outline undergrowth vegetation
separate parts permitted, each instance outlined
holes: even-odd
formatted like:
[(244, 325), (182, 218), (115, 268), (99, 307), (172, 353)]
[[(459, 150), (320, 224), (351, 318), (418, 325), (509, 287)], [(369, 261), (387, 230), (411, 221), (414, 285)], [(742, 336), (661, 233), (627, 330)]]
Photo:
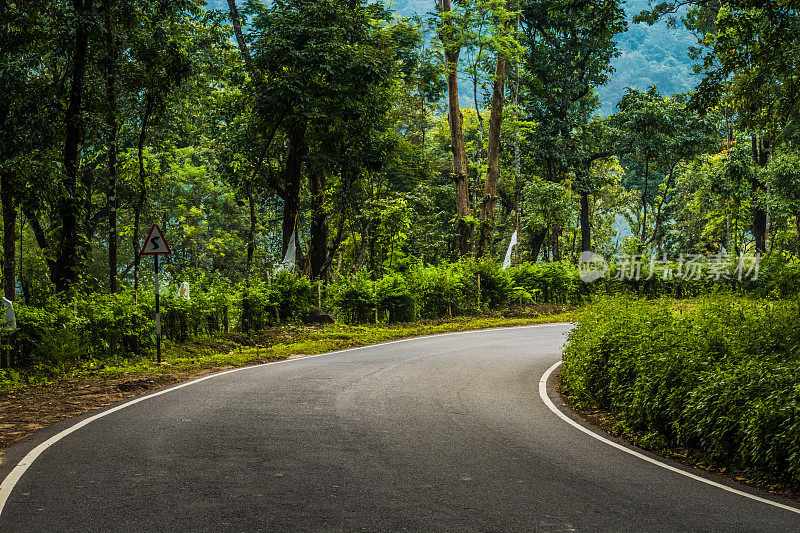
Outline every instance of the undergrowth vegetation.
[(578, 408), (602, 408), (612, 411), (621, 433), (648, 447), (683, 446), (698, 450), (702, 460), (716, 466), (733, 466), (762, 481), (779, 480), (797, 487), (800, 482), (800, 300), (760, 301), (742, 297), (716, 295), (689, 303), (670, 300), (649, 301), (621, 296), (602, 298), (579, 314), (578, 326), (570, 335), (564, 357), (561, 388)]
[[(710, 280), (704, 271), (698, 279), (664, 279), (659, 275), (650, 276), (646, 262), (638, 280), (612, 270), (608, 277), (588, 284), (581, 281), (578, 267), (567, 262), (526, 263), (503, 270), (497, 262), (468, 260), (434, 266), (417, 263), (374, 279), (362, 272), (351, 277), (341, 275), (327, 285), (311, 282), (305, 277), (286, 272), (247, 285), (231, 283), (198, 270), (180, 278), (168, 276), (169, 285), (161, 290), (162, 338), (171, 346), (233, 333), (253, 339), (259, 331), (289, 323), (314, 322), (318, 305), (338, 322), (351, 325), (380, 323), (395, 324), (426, 320), (494, 314), (517, 316), (532, 305), (550, 304), (576, 308), (597, 295), (627, 293), (651, 298), (663, 295), (687, 297), (733, 291), (767, 297), (782, 297), (800, 288), (800, 269), (792, 262), (765, 261), (758, 281)], [(14, 369), (28, 369), (38, 366), (56, 368), (76, 362), (148, 356), (154, 352), (155, 339), (153, 321), (155, 309), (152, 287), (144, 286), (136, 296), (131, 289), (117, 294), (75, 291), (70, 299), (48, 297), (31, 306), (15, 304), (18, 330), (3, 337), (4, 346), (9, 349)], [(190, 286), (188, 299), (178, 288), (185, 280)]]

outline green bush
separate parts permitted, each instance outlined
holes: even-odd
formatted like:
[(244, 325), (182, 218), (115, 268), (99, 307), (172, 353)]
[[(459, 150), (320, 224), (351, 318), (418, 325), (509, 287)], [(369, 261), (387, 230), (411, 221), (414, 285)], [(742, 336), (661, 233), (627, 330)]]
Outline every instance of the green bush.
[[(185, 342), (190, 339), (229, 331), (229, 312), (235, 301), (241, 300), (243, 288), (233, 288), (229, 284), (218, 281), (198, 281), (190, 285), (190, 292), (188, 300), (179, 294), (180, 283), (173, 283), (161, 292), (160, 301), (162, 320), (162, 337), (176, 342)], [(239, 308), (245, 308), (242, 303)]]
[[(501, 309), (505, 306), (541, 302), (577, 305), (601, 295), (626, 294), (654, 298), (664, 295), (683, 297), (735, 292), (768, 298), (796, 298), (800, 291), (800, 260), (791, 254), (781, 253), (763, 258), (758, 280), (707, 280), (708, 269), (697, 279), (662, 279), (661, 272), (648, 276), (649, 264), (643, 260), (640, 279), (629, 279), (614, 267), (608, 278), (583, 284), (576, 266), (566, 262), (521, 264), (503, 271), (498, 261), (468, 259), (436, 265), (411, 264), (405, 272), (390, 273), (373, 282), (364, 271), (351, 280), (341, 277), (325, 288), (326, 305), (339, 319), (349, 323), (369, 323), (377, 319), (395, 322), (474, 314)], [(86, 287), (66, 301), (38, 293), (34, 305), (17, 305), (18, 330), (3, 340), (12, 349), (15, 365), (60, 364), (71, 361), (116, 356), (146, 355), (154, 351), (154, 298), (152, 287), (141, 286), (136, 304), (131, 289), (112, 296)], [(303, 319), (317, 304), (317, 285), (294, 273), (282, 272), (269, 283), (255, 280), (250, 287), (235, 285), (198, 270), (184, 270), (161, 294), (162, 330), (163, 339), (178, 343), (233, 330), (249, 333), (292, 320)], [(648, 402), (676, 377), (664, 374), (630, 404), (662, 432), (675, 431), (674, 417), (658, 405), (668, 405), (670, 397), (658, 397), (654, 406)], [(670, 313), (657, 316), (650, 312), (652, 335), (660, 334), (665, 327), (675, 335), (689, 335)], [(610, 385), (593, 382), (576, 391), (601, 397)], [(591, 365), (583, 379), (592, 380), (610, 370)], [(178, 296), (178, 285), (183, 281), (190, 282), (190, 300)], [(740, 336), (737, 342), (752, 344), (760, 332)], [(670, 360), (657, 362), (661, 368), (677, 371)], [(668, 353), (676, 347), (658, 345), (661, 353)], [(620, 340), (609, 333), (606, 342)], [(782, 334), (775, 332), (769, 338), (780, 339)], [(618, 344), (604, 349), (618, 351)], [(614, 379), (624, 382), (625, 374)], [(615, 389), (617, 397), (623, 389)], [(660, 342), (658, 335), (651, 342)]]
[(239, 327), (241, 331), (247, 333), (262, 330), (279, 322), (280, 303), (279, 298), (281, 294), (266, 283), (260, 282), (247, 287), (242, 286), (239, 293), (241, 300)]
[(126, 291), (118, 294), (92, 293), (79, 298), (75, 307), (76, 315), (70, 322), (77, 329), (87, 353), (81, 358), (101, 358), (108, 355), (131, 355), (138, 349), (143, 337), (152, 331), (152, 323), (148, 318), (147, 311), (154, 312), (154, 301), (152, 308), (149, 301), (144, 305), (137, 307), (134, 303), (132, 291)]
[(420, 264), (413, 267), (409, 274), (409, 285), (420, 317), (429, 319), (468, 313), (477, 308), (477, 302), (474, 297), (470, 298), (465, 285), (465, 275), (459, 263), (453, 264), (445, 263), (439, 266), (425, 266)]
[(133, 303), (132, 291), (117, 294), (93, 293), (79, 296), (69, 302), (62, 302), (52, 297), (42, 308), (16, 304), (17, 330), (8, 337), (16, 358), (16, 364), (22, 366), (39, 363), (56, 365), (71, 361), (106, 357), (110, 355), (128, 356), (150, 343), (149, 333), (153, 330), (145, 310), (153, 308), (145, 304), (137, 308)]
[[(496, 309), (510, 301), (514, 294), (512, 290), (513, 286), (511, 278), (507, 271), (502, 270), (502, 266), (498, 263), (493, 261), (488, 260), (474, 263), (471, 266), (475, 276), (475, 294), (479, 295), (480, 301), (483, 309)], [(478, 287), (478, 278), (480, 284)]]
[(400, 274), (387, 274), (376, 284), (376, 297), (379, 314), (382, 314), (388, 322), (393, 323), (413, 321), (415, 317), (415, 304), (414, 299), (410, 291), (405, 277)]
[(292, 272), (283, 271), (275, 276), (271, 285), (271, 290), (274, 291), (281, 321), (286, 321), (303, 318), (312, 310), (316, 308), (318, 295), (316, 285), (304, 277)]
[(581, 281), (575, 266), (563, 261), (548, 263), (527, 263), (517, 266), (512, 266), (507, 271), (513, 285), (523, 289), (541, 301), (551, 303), (579, 303), (582, 299), (591, 289), (596, 288), (598, 284), (586, 284)]
[(351, 280), (341, 277), (336, 280), (328, 290), (337, 313), (343, 321), (350, 324), (374, 321), (374, 315), (376, 307), (375, 285), (364, 273), (360, 273)]
[(8, 336), (12, 350), (16, 357), (15, 365), (26, 366), (35, 361), (43, 361), (54, 363), (63, 360), (63, 354), (54, 340), (62, 328), (58, 325), (59, 320), (56, 312), (46, 308), (31, 307), (15, 304), (17, 329), (14, 333)]
[(749, 281), (742, 287), (747, 291), (765, 297), (782, 299), (787, 298), (796, 298), (800, 293), (800, 258), (787, 252), (770, 254), (762, 260), (758, 281)]
[(664, 300), (650, 302), (626, 297), (602, 298), (583, 313), (569, 338), (564, 355), (562, 382), (564, 390), (578, 407), (600, 407), (612, 410), (624, 430), (633, 436), (656, 435), (658, 441), (700, 449), (704, 459), (712, 464), (729, 465), (748, 470), (755, 476), (800, 485), (800, 337), (800, 307), (796, 301), (759, 302), (732, 296), (716, 296), (689, 307)]

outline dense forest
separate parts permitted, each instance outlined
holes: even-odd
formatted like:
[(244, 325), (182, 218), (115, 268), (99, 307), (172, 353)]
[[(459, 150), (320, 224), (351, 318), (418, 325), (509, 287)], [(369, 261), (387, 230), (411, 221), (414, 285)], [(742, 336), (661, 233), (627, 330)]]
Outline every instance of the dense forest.
[[(58, 323), (58, 305), (120, 294), (138, 303), (152, 279), (151, 262), (138, 254), (151, 224), (159, 223), (173, 251), (162, 263), (166, 282), (204, 288), (221, 283), (245, 292), (270, 283), (287, 256), (303, 283), (322, 282), (319, 289), (354, 280), (380, 281), (418, 269), (469, 260), (501, 264), (513, 233), (518, 236), (511, 263), (575, 262), (583, 250), (609, 257), (622, 254), (794, 254), (800, 251), (800, 170), (797, 147), (798, 95), (794, 70), (800, 22), (796, 2), (715, 1), (668, 2), (633, 13), (616, 0), (477, 0), (398, 3), (401, 14), (381, 2), (325, 0), (227, 1), (208, 6), (198, 0), (35, 0), (3, 3), (0, 192), (3, 223), (3, 283), (5, 297), (27, 306), (28, 320)], [(611, 79), (614, 61), (657, 39), (648, 24), (673, 25), (694, 39), (680, 64), (694, 63), (697, 76), (662, 89), (698, 86), (694, 91), (667, 96), (658, 88), (613, 88), (619, 102), (610, 114), (600, 113), (600, 94)], [(623, 238), (617, 229), (623, 218), (632, 231)]]

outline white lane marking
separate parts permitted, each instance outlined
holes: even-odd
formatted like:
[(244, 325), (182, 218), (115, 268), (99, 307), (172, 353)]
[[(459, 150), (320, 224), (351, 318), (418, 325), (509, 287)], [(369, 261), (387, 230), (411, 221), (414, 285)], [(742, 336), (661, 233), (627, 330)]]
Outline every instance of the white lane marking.
[(567, 323), (552, 323), (500, 328), (455, 332), (407, 338), (372, 345), (368, 345), (308, 356), (300, 358), (289, 359), (237, 368), (212, 374), (136, 398), (87, 418), (63, 430), (35, 447), (20, 460), (6, 477), (0, 485), (0, 514), (1, 516), (9, 496), (20, 479), (32, 464), (43, 452), (68, 435), (78, 430), (94, 421), (143, 401), (210, 379), (236, 372), (265, 366), (345, 353), (353, 351), (413, 341), (456, 335), (493, 332), (507, 330), (571, 325)]
[(638, 458), (663, 468), (701, 482), (750, 499), (799, 514), (800, 509), (751, 494), (702, 477), (667, 464), (631, 449), (619, 443), (606, 438), (574, 421), (560, 410), (549, 397), (547, 391), (547, 382), (553, 371), (561, 365), (563, 361), (558, 361), (545, 372), (539, 383), (539, 392), (540, 396), (549, 409), (564, 421), (590, 436), (602, 442)]

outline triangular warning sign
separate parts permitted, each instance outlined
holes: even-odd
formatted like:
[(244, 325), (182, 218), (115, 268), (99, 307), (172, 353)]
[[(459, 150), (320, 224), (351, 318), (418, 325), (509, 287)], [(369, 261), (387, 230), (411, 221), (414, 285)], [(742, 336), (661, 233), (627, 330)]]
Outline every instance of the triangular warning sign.
[(140, 255), (161, 255), (172, 254), (168, 244), (165, 239), (162, 231), (159, 226), (154, 224), (151, 229), (140, 253)]

